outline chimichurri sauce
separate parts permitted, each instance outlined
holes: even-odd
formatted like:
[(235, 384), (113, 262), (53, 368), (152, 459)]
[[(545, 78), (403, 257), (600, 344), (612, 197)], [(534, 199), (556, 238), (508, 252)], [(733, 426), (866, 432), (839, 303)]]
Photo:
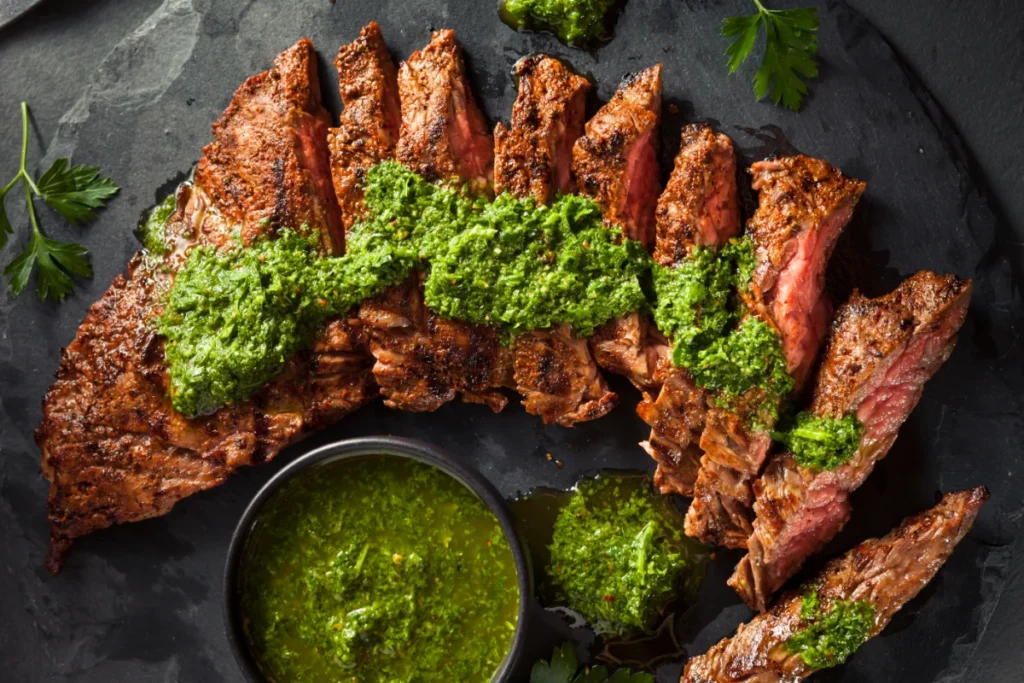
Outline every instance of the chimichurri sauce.
[(514, 29), (537, 30), (552, 33), (565, 43), (579, 47), (594, 47), (610, 38), (610, 26), (613, 22), (615, 7), (624, 4), (622, 0), (503, 0), (499, 6), (499, 13), (503, 21)]
[(606, 474), (580, 483), (556, 515), (547, 557), (545, 582), (555, 603), (566, 606), (583, 616), (594, 630), (607, 637), (652, 633), (660, 623), (658, 617), (672, 600), (696, 590), (707, 556), (703, 546), (684, 535), (682, 516), (670, 498), (656, 494), (647, 475)]
[(489, 681), (509, 651), (517, 622), (519, 600), (516, 566), (500, 524), (488, 508), (457, 480), (429, 466), (393, 456), (373, 456), (323, 465), (293, 480), (266, 504), (245, 547), (240, 588), (249, 641), (266, 672), (274, 681), (388, 683), (448, 681), (479, 683)]

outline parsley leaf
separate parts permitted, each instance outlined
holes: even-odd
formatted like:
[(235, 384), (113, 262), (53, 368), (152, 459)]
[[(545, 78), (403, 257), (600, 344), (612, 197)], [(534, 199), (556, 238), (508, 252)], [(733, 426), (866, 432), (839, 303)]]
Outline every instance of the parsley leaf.
[(3, 274), (8, 277), (11, 290), (16, 297), (24, 288), (35, 265), (39, 268), (36, 290), (41, 299), (52, 296), (60, 302), (72, 291), (73, 283), (68, 273), (85, 277), (92, 277), (92, 268), (86, 257), (88, 251), (79, 244), (49, 239), (36, 230), (23, 251), (4, 269)]
[(530, 683), (572, 683), (572, 679), (578, 667), (575, 646), (571, 643), (567, 642), (554, 649), (550, 662), (542, 660), (535, 663), (531, 671)]
[(554, 649), (550, 662), (543, 660), (536, 662), (531, 672), (530, 683), (654, 683), (653, 675), (643, 672), (634, 672), (629, 669), (623, 668), (611, 673), (603, 666), (585, 668), (577, 673), (578, 666), (575, 648), (572, 643), (567, 642)]
[(110, 179), (99, 175), (99, 167), (78, 165), (70, 166), (68, 158), (60, 158), (55, 160), (51, 166), (38, 181), (38, 190), (45, 202), (52, 208), (57, 211), (69, 222), (76, 225), (92, 220), (96, 215), (95, 209), (103, 207), (105, 201), (114, 195), (120, 189)]
[(761, 99), (770, 93), (772, 101), (795, 111), (799, 110), (807, 90), (805, 79), (815, 78), (819, 73), (815, 58), (818, 48), (816, 31), (820, 27), (817, 6), (784, 10), (767, 10), (759, 0), (753, 0), (759, 12), (750, 16), (729, 17), (723, 20), (721, 36), (734, 39), (726, 51), (730, 74), (735, 72), (751, 54), (762, 26), (766, 36), (764, 57), (753, 81), (756, 98)]
[(47, 238), (41, 231), (35, 209), (33, 196), (40, 198), (70, 223), (77, 225), (93, 219), (98, 209), (120, 189), (108, 178), (99, 175), (99, 168), (79, 165), (71, 166), (68, 159), (57, 159), (36, 183), (27, 169), (28, 127), (28, 108), (26, 102), (21, 102), (22, 136), (20, 162), (18, 172), (0, 191), (0, 251), (6, 247), (13, 230), (4, 205), (5, 196), (19, 183), (23, 185), (31, 232), (28, 244), (3, 270), (13, 294), (17, 296), (26, 286), (33, 271), (38, 268), (36, 291), (40, 299), (51, 297), (61, 302), (75, 286), (71, 276), (92, 277), (92, 270), (85, 247), (76, 243)]

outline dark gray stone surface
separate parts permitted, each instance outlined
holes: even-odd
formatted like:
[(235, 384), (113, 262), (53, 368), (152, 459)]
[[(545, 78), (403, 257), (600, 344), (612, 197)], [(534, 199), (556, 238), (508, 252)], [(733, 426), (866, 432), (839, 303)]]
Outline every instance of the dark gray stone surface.
[[(723, 15), (736, 13), (745, 3), (632, 0), (618, 27), (619, 37), (596, 57), (564, 48), (545, 36), (515, 35), (500, 24), (486, 3), (395, 0), (288, 3), (232, 0), (50, 2), (0, 33), (0, 140), (0, 169), (16, 169), (19, 98), (33, 105), (33, 158), (41, 167), (61, 154), (101, 166), (125, 188), (96, 223), (83, 229), (63, 226), (44, 209), (44, 227), (54, 236), (77, 236), (90, 247), (97, 276), (60, 307), (0, 291), (0, 534), (0, 658), (11, 681), (200, 681), (239, 680), (222, 633), (219, 578), (228, 536), (246, 501), (279, 465), (245, 471), (221, 489), (188, 499), (166, 517), (101, 533), (77, 545), (62, 576), (54, 578), (44, 572), (46, 488), (30, 432), (39, 419), (39, 401), (79, 321), (136, 249), (130, 232), (139, 214), (189, 169), (234, 88), (301, 35), (311, 36), (321, 51), (328, 104), (337, 107), (329, 58), (368, 19), (380, 20), (394, 53), (402, 58), (427, 41), (430, 28), (453, 27), (465, 46), (478, 93), (491, 119), (506, 117), (515, 91), (507, 72), (517, 57), (532, 51), (553, 52), (596, 78), (600, 100), (609, 97), (622, 73), (662, 60), (666, 65), (666, 101), (680, 112), (666, 115), (664, 160), (671, 159), (683, 121), (709, 119), (734, 138), (745, 161), (793, 148), (829, 159), (869, 183), (869, 190), (838, 250), (829, 280), (838, 299), (855, 285), (876, 296), (921, 267), (975, 278), (975, 297), (956, 352), (928, 389), (893, 450), (855, 499), (855, 519), (828, 551), (834, 554), (933, 503), (935, 492), (984, 483), (994, 492), (975, 529), (934, 583), (843, 669), (820, 674), (816, 680), (875, 681), (972, 681), (1020, 653), (995, 639), (994, 614), (1012, 571), (1010, 559), (1022, 508), (1021, 351), (1020, 238), (996, 218), (982, 197), (971, 156), (945, 115), (872, 27), (844, 3), (831, 1), (822, 9), (821, 74), (801, 115), (753, 101), (747, 81), (753, 70), (726, 79), (716, 27)], [(517, 407), (493, 416), (478, 406), (449, 405), (434, 415), (405, 415), (372, 406), (316, 439), (385, 432), (425, 438), (474, 462), (509, 495), (538, 484), (567, 485), (581, 472), (607, 466), (646, 468), (651, 464), (635, 444), (646, 432), (631, 411), (638, 395), (624, 389), (623, 404), (611, 417), (571, 430), (544, 427)], [(723, 583), (736, 557), (724, 552), (712, 567), (683, 638), (689, 652), (700, 652), (750, 615)], [(546, 651), (558, 636), (538, 628), (534, 651)], [(996, 613), (1005, 621), (1024, 606), (1019, 598)], [(14, 196), (7, 203), (16, 226), (26, 219)], [(566, 462), (561, 471), (543, 459), (547, 451)]]

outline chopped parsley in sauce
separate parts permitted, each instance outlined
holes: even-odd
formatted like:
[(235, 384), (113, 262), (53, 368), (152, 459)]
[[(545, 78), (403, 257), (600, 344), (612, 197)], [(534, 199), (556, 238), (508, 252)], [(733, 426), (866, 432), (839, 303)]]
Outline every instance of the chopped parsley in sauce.
[(517, 622), (519, 601), (516, 567), (508, 543), (495, 516), (475, 495), (458, 481), (428, 465), (393, 456), (370, 456), (330, 463), (298, 476), (267, 502), (244, 549), (240, 586), (243, 612), (250, 641), (266, 674), (273, 680), (312, 682), (408, 683), (432, 681), (489, 682), (510, 649)]
[(847, 463), (859, 447), (864, 428), (855, 415), (849, 414), (839, 419), (815, 416), (803, 410), (794, 419), (792, 425), (773, 433), (773, 438), (787, 446), (797, 462), (803, 467), (816, 471), (827, 470), (834, 470)]
[(874, 627), (875, 607), (866, 601), (854, 601), (832, 600), (828, 612), (823, 611), (817, 590), (813, 589), (802, 598), (800, 615), (805, 624), (784, 643), (786, 651), (799, 655), (806, 665), (815, 670), (841, 665), (862, 645), (868, 640)]
[(728, 404), (754, 392), (756, 416), (770, 422), (777, 414), (777, 399), (792, 391), (793, 381), (787, 371), (780, 338), (773, 328), (748, 310), (741, 297), (749, 285), (754, 265), (753, 244), (747, 237), (732, 240), (720, 250), (698, 247), (684, 260), (672, 267), (653, 265), (653, 278), (657, 304), (654, 308), (654, 318), (659, 329), (673, 340), (673, 364), (688, 369), (699, 386), (718, 392), (717, 401)]
[(514, 28), (519, 29), (548, 31), (554, 34), (564, 42), (573, 45), (590, 45), (607, 37), (610, 11), (618, 0), (504, 0), (500, 12), (504, 20)]
[[(367, 217), (349, 230), (343, 257), (325, 256), (316, 241), (285, 228), (273, 239), (219, 251), (209, 246), (194, 246), (171, 287), (156, 325), (165, 338), (171, 400), (177, 411), (192, 417), (245, 399), (282, 372), (295, 353), (309, 346), (328, 318), (338, 316), (418, 270), (425, 273), (424, 302), (441, 316), (498, 327), (507, 343), (524, 332), (566, 324), (579, 336), (589, 336), (599, 325), (633, 311), (653, 309), (658, 328), (672, 339), (674, 364), (688, 368), (699, 385), (718, 392), (715, 401), (755, 403), (754, 417), (773, 422), (778, 400), (792, 389), (776, 330), (747, 311), (740, 297), (749, 285), (754, 259), (750, 239), (734, 240), (719, 251), (699, 248), (673, 269), (655, 265), (639, 244), (604, 224), (598, 204), (580, 196), (559, 196), (550, 207), (503, 194), (492, 201), (459, 188), (433, 184), (394, 161), (371, 167), (364, 184)], [(171, 199), (152, 213), (142, 232), (147, 245), (162, 246), (162, 227), (174, 205)], [(658, 304), (650, 306), (643, 288), (652, 276)]]
[(647, 631), (656, 625), (657, 616), (702, 565), (703, 547), (683, 534), (682, 517), (670, 499), (653, 491), (648, 477), (602, 477), (581, 483), (556, 518), (547, 571), (556, 599), (583, 616), (597, 632), (606, 635), (629, 635)]
[(647, 306), (641, 283), (650, 262), (639, 244), (604, 226), (599, 207), (591, 200), (575, 196), (560, 196), (551, 207), (501, 194), (493, 203), (455, 188), (434, 185), (396, 163), (385, 162), (370, 169), (364, 186), (368, 218), (350, 229), (344, 257), (322, 257), (315, 242), (286, 229), (277, 238), (223, 252), (204, 246), (193, 248), (172, 287), (157, 328), (165, 337), (173, 406), (191, 417), (246, 398), (281, 372), (295, 353), (308, 346), (327, 318), (343, 314), (359, 302), (408, 277), (416, 268), (427, 272), (425, 300), (427, 307), (447, 317), (500, 327), (509, 340), (516, 334), (566, 323), (583, 336), (605, 321)]

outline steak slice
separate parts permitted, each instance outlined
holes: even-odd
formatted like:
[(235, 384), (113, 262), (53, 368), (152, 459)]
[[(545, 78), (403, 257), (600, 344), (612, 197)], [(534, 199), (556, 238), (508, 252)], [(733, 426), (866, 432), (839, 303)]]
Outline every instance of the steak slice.
[(512, 111), (510, 125), (497, 124), (494, 135), (495, 149), (494, 183), (496, 192), (508, 192), (518, 197), (534, 197), (539, 204), (549, 204), (557, 194), (570, 194), (576, 189), (571, 170), (573, 145), (584, 132), (585, 104), (590, 85), (586, 79), (573, 73), (558, 59), (543, 55), (531, 55), (518, 60), (513, 71), (519, 90)]
[(808, 677), (814, 672), (799, 655), (785, 648), (786, 641), (806, 624), (801, 617), (802, 595), (816, 589), (823, 608), (833, 601), (865, 601), (874, 608), (874, 624), (868, 637), (876, 636), (887, 626), (896, 612), (928, 584), (971, 528), (981, 506), (989, 496), (985, 488), (981, 487), (945, 495), (937, 506), (921, 514), (907, 518), (894, 530), (882, 538), (865, 541), (841, 557), (830, 562), (799, 590), (787, 593), (767, 612), (740, 626), (735, 635), (719, 642), (703, 655), (690, 659), (685, 668), (680, 683), (791, 683)]
[(923, 271), (907, 279), (893, 293), (871, 300), (856, 292), (836, 315), (816, 385), (811, 410), (817, 416), (837, 419), (853, 413), (864, 426), (861, 444), (848, 463), (832, 471), (817, 472), (800, 466), (790, 453), (774, 458), (754, 486), (756, 518), (745, 555), (729, 582), (752, 608), (764, 610), (772, 594), (797, 572), (807, 558), (818, 551), (839, 532), (850, 516), (849, 493), (858, 488), (893, 445), (899, 429), (921, 397), (925, 383), (951, 354), (958, 331), (966, 315), (971, 289), (970, 281)]
[(466, 77), (463, 55), (451, 29), (435, 31), (429, 44), (402, 64), (399, 77), (402, 123), (397, 152), (399, 162), (432, 182), (458, 179), (488, 189), (493, 178), (494, 145), (483, 115), (475, 102)]
[(691, 124), (684, 128), (681, 135), (681, 147), (675, 159), (674, 168), (664, 191), (658, 199), (655, 216), (656, 236), (654, 258), (660, 265), (669, 267), (686, 258), (696, 246), (718, 248), (739, 233), (740, 219), (736, 172), (736, 159), (731, 140), (727, 135), (714, 132), (708, 124)]
[(343, 227), (348, 231), (364, 212), (362, 187), (367, 171), (381, 161), (394, 159), (401, 121), (396, 69), (377, 23), (371, 22), (361, 30), (359, 37), (350, 44), (341, 47), (335, 59), (343, 108), (339, 127), (330, 130), (328, 136), (333, 183), (340, 207)]
[[(508, 403), (500, 387), (512, 385), (511, 352), (501, 346), (496, 329), (442, 318), (427, 310), (423, 300), (421, 274), (412, 274), (408, 280), (361, 304), (360, 318), (366, 325), (375, 362), (373, 371), (386, 405), (393, 408), (421, 412), (432, 411), (461, 394), (464, 401), (486, 404), (497, 412)], [(493, 144), (467, 84), (462, 54), (451, 30), (435, 31), (428, 46), (412, 55), (399, 69), (398, 80), (402, 121), (395, 153), (399, 162), (431, 181), (467, 182), (484, 189), (492, 178)]]
[[(671, 177), (657, 204), (655, 259), (662, 266), (670, 267), (687, 257), (695, 246), (719, 248), (739, 232), (740, 221), (736, 176), (736, 160), (731, 141), (725, 134), (715, 134), (707, 124), (694, 124), (683, 129), (680, 148)], [(692, 497), (701, 455), (699, 443), (707, 408), (706, 395), (685, 368), (672, 367), (668, 372), (656, 398), (646, 392), (636, 411), (652, 429), (650, 438), (640, 444), (658, 464), (654, 483), (662, 493), (677, 493)]]
[(658, 64), (625, 77), (613, 97), (586, 123), (585, 132), (573, 145), (572, 169), (581, 194), (592, 198), (600, 205), (608, 222), (622, 227), (627, 237), (641, 242), (648, 251), (653, 247), (655, 222), (654, 213), (660, 187), (657, 157), (658, 130), (660, 119), (662, 84), (661, 76), (662, 66)]
[[(625, 77), (613, 97), (586, 124), (585, 133), (573, 146), (572, 170), (576, 178), (579, 193), (592, 199), (601, 206), (605, 219), (609, 224), (621, 226), (626, 236), (639, 241), (650, 251), (654, 238), (654, 216), (659, 188), (657, 149), (662, 87), (661, 74), (662, 68), (659, 64)], [(590, 340), (590, 346), (597, 363), (608, 371), (626, 376), (641, 390), (656, 391), (660, 383), (660, 372), (670, 365), (668, 345), (644, 314), (632, 313), (598, 327)]]
[[(759, 191), (759, 207), (747, 224), (747, 232), (755, 246), (756, 265), (751, 288), (753, 313), (770, 322), (779, 332), (787, 368), (799, 391), (823, 341), (831, 306), (824, 291), (824, 270), (837, 240), (866, 186), (863, 182), (849, 178), (823, 160), (799, 156), (754, 163), (751, 169), (754, 189)], [(748, 414), (714, 406), (708, 410), (700, 445), (705, 453), (694, 489), (694, 499), (686, 519), (686, 533), (701, 540), (732, 548), (743, 548), (751, 532), (752, 481), (763, 468), (771, 443), (768, 423), (763, 429), (750, 431)]]
[(283, 226), (326, 226), (321, 235), (325, 251), (342, 244), (338, 207), (331, 191), (325, 142), (329, 117), (320, 104), (315, 56), (311, 42), (303, 39), (277, 58), (273, 69), (251, 78), (237, 90), (229, 107), (213, 127), (214, 137), (197, 166), (193, 183), (179, 187), (177, 210), (166, 225), (171, 252), (162, 258), (141, 252), (132, 259), (126, 276), (120, 276), (90, 309), (71, 344), (64, 349), (56, 379), (43, 400), (43, 419), (35, 434), (42, 453), (42, 471), (51, 484), (48, 508), (52, 544), (46, 566), (56, 573), (74, 539), (108, 526), (166, 514), (180, 499), (220, 484), (238, 467), (270, 460), (282, 447), (309, 430), (343, 417), (375, 395), (359, 321), (346, 318), (333, 321), (315, 343), (313, 353), (304, 352), (290, 362), (284, 374), (249, 400), (221, 408), (211, 415), (188, 419), (172, 410), (162, 341), (151, 322), (160, 313), (162, 298), (190, 247), (199, 243), (221, 247), (232, 243), (235, 230), (247, 245)]
[[(549, 203), (558, 194), (567, 194), (575, 190), (570, 168), (572, 146), (583, 132), (586, 94), (590, 87), (586, 79), (574, 74), (556, 58), (534, 54), (519, 60), (514, 69), (519, 89), (508, 128), (500, 122), (495, 129), (495, 190), (521, 197), (532, 197), (539, 203)], [(593, 358), (586, 340), (577, 337), (569, 326), (563, 325), (552, 329), (536, 330), (517, 338), (514, 349), (513, 369), (516, 387), (528, 412), (541, 417), (545, 424), (556, 423), (566, 427), (603, 416), (617, 404), (618, 396), (610, 391)]]

